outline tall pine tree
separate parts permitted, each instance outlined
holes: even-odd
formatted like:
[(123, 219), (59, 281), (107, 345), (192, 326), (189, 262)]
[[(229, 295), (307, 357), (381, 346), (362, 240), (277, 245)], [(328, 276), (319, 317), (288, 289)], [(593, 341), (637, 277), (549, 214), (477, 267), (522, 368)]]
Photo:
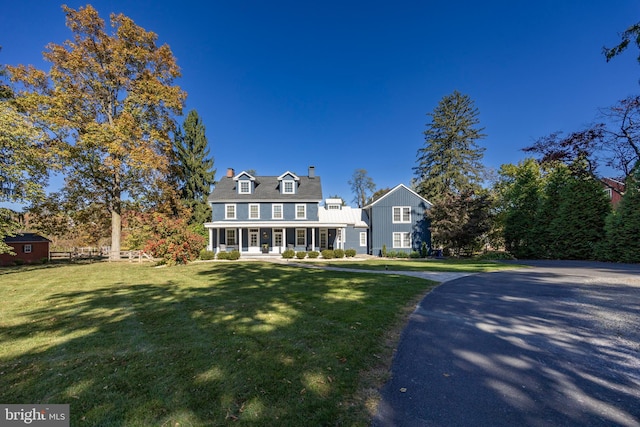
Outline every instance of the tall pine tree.
[(433, 112), (426, 114), (431, 117), (431, 121), (424, 132), (425, 138), (424, 146), (417, 151), (417, 166), (413, 168), (416, 176), (414, 183), (418, 193), (431, 202), (435, 202), (446, 194), (456, 195), (468, 190), (474, 191), (479, 189), (485, 169), (481, 163), (484, 149), (478, 146), (477, 141), (485, 137), (479, 125), (479, 112), (470, 97), (455, 90), (451, 95), (443, 97)]
[(192, 212), (191, 224), (201, 224), (210, 220), (210, 208), (206, 201), (211, 188), (215, 181), (214, 159), (209, 154), (208, 143), (203, 122), (196, 110), (190, 110), (183, 124), (183, 131), (178, 130), (174, 139), (174, 150), (176, 161), (178, 183), (182, 201)]

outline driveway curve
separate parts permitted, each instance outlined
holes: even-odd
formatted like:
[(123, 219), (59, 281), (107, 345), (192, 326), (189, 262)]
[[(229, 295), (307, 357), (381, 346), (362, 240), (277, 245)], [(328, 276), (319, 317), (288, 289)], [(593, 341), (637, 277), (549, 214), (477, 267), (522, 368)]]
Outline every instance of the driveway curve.
[(376, 427), (401, 426), (640, 426), (640, 266), (582, 262), (531, 262), (532, 268), (477, 274), (445, 282), (426, 295), (412, 315), (400, 341), (392, 367), (392, 378), (381, 391), (382, 398), (372, 425)]

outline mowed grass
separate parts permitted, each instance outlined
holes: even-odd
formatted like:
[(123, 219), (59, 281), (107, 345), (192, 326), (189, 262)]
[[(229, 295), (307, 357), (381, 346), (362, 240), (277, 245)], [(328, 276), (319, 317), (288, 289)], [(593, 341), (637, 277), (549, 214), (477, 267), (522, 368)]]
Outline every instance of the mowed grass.
[(221, 425), (284, 426), (369, 425), (378, 390), (386, 379), (394, 344), (389, 331), (397, 330), (418, 297), (428, 291), (435, 283), (411, 277), (314, 270), (267, 263), (228, 263), (216, 262), (169, 268), (123, 263), (0, 269), (0, 290), (3, 299), (0, 310), (0, 403), (69, 403), (72, 426), (210, 426)]
[(343, 268), (369, 270), (378, 271), (389, 270), (393, 271), (458, 272), (487, 272), (505, 269), (521, 268), (525, 266), (515, 264), (469, 259), (396, 259), (381, 258), (377, 259), (357, 260), (350, 260), (320, 261), (314, 262), (313, 265), (338, 267)]

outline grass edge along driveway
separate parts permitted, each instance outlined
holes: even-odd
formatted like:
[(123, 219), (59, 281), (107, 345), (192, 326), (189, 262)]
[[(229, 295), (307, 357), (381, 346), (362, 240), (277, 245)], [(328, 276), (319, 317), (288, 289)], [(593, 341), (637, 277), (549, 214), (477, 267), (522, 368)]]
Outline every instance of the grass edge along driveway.
[(398, 332), (416, 303), (435, 283), (411, 277), (314, 270), (264, 263), (225, 263), (213, 262), (165, 269), (125, 263), (0, 269), (0, 286), (5, 300), (0, 311), (0, 401), (7, 403), (70, 403), (72, 425), (136, 426), (157, 425), (330, 425), (369, 425), (377, 401), (379, 388), (386, 380)]

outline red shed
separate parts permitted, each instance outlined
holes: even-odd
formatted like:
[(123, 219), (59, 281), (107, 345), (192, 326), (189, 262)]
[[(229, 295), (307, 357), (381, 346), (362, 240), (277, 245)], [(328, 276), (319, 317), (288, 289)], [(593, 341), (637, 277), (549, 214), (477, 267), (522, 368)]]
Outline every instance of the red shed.
[(13, 237), (9, 236), (4, 238), (4, 242), (8, 245), (12, 247), (16, 255), (6, 254), (0, 254), (0, 266), (13, 265), (16, 261), (26, 263), (39, 263), (44, 259), (49, 259), (49, 248), (50, 240), (44, 237), (34, 233), (20, 233)]

